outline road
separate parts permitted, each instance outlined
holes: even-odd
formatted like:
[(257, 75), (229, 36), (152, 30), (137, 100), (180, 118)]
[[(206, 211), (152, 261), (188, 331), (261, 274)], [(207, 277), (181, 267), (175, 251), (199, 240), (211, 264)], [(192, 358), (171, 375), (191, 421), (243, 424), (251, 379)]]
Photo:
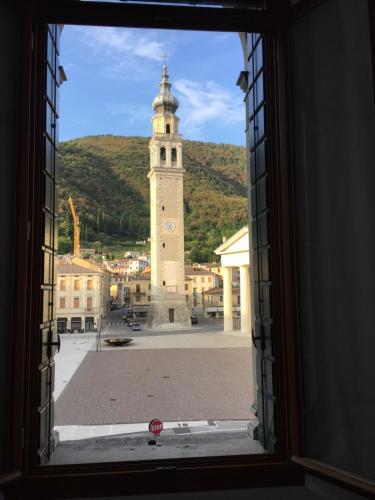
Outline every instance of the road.
[[(139, 322), (142, 328), (141, 332), (137, 332), (137, 336), (149, 336), (166, 335), (185, 334), (201, 332), (217, 332), (223, 329), (223, 319), (203, 319), (199, 318), (199, 324), (193, 325), (189, 328), (176, 332), (168, 330), (164, 331), (149, 329), (146, 324)], [(125, 308), (123, 308), (112, 311), (104, 321), (103, 328), (103, 333), (105, 333), (117, 335), (125, 331), (127, 334), (132, 332), (130, 328), (126, 326), (125, 322), (122, 318), (125, 312)]]

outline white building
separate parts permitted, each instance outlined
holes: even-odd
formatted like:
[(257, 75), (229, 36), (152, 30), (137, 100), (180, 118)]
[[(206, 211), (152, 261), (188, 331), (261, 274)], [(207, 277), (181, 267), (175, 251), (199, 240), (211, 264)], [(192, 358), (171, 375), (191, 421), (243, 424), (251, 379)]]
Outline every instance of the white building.
[(147, 259), (143, 259), (140, 257), (141, 258), (133, 259), (129, 259), (128, 264), (128, 274), (133, 275), (133, 276), (142, 272), (145, 268), (149, 266), (148, 260)]
[(240, 300), (241, 332), (247, 334), (251, 335), (251, 327), (252, 323), (251, 316), (251, 296), (249, 250), (249, 233), (248, 228), (246, 225), (215, 250), (216, 255), (220, 255), (223, 280), (224, 326), (224, 331), (233, 331), (233, 311), (232, 288), (232, 268), (240, 268)]

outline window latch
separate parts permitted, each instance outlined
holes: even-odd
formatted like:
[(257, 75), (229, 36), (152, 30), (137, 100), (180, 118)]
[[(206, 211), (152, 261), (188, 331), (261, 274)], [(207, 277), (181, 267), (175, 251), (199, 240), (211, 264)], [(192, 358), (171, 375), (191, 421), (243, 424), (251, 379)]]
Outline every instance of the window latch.
[(48, 357), (51, 357), (52, 353), (52, 346), (57, 346), (57, 353), (59, 353), (61, 346), (61, 341), (60, 336), (61, 335), (57, 334), (57, 340), (56, 342), (52, 341), (53, 337), (53, 333), (51, 329), (48, 330), (47, 345), (47, 353)]
[(258, 348), (256, 344), (256, 341), (262, 339), (262, 336), (255, 337), (254, 334), (254, 329), (252, 329), (251, 332), (252, 338), (252, 342), (255, 349), (257, 349)]

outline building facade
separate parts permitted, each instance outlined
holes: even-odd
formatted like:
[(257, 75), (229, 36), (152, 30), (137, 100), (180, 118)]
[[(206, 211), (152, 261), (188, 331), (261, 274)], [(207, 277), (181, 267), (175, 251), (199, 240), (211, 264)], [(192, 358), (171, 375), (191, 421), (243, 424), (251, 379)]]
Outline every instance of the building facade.
[(240, 285), (239, 289), (240, 295), (240, 324), (241, 332), (251, 336), (252, 320), (253, 313), (251, 310), (251, 293), (250, 270), (249, 243), (249, 231), (247, 225), (238, 231), (215, 250), (215, 254), (220, 256), (220, 262), (223, 273), (223, 301), (224, 323), (224, 331), (231, 331), (234, 329), (233, 314), (232, 280), (233, 269), (240, 269)]
[(119, 304), (123, 305), (124, 304), (129, 303), (130, 291), (130, 276), (115, 273), (111, 274), (110, 281), (110, 294), (112, 299), (116, 300)]
[(88, 332), (97, 331), (101, 326), (101, 322), (109, 310), (110, 306), (110, 274), (94, 264), (79, 258), (74, 258), (67, 261), (65, 260), (57, 262), (57, 296), (56, 305), (57, 327), (59, 333)]
[[(150, 314), (151, 296), (152, 285), (151, 280), (151, 271), (148, 272), (144, 272), (137, 276), (131, 279), (129, 283), (130, 287), (129, 299), (129, 305), (133, 312), (135, 318), (147, 317), (149, 319)], [(192, 280), (187, 276), (185, 276), (184, 291), (184, 297), (189, 314), (189, 320), (191, 315), (192, 305)]]
[[(205, 269), (214, 273), (220, 276), (220, 281), (219, 286), (222, 286), (223, 276), (225, 272), (224, 268), (221, 266), (220, 262), (218, 263), (204, 263), (194, 264), (194, 267), (198, 267), (202, 269)], [(239, 267), (233, 267), (232, 270), (232, 282), (233, 286), (239, 286), (240, 280), (240, 271)], [(223, 243), (225, 243), (226, 239), (225, 239)]]
[(134, 258), (130, 257), (128, 258), (111, 261), (105, 261), (105, 265), (108, 270), (112, 273), (121, 275), (134, 276), (146, 269), (150, 263), (150, 256), (146, 255)]
[[(223, 288), (213, 288), (203, 292), (204, 301), (203, 312), (203, 317), (208, 318), (224, 318), (224, 297)], [(233, 328), (237, 329), (239, 325), (240, 311), (240, 289), (232, 287), (232, 302)]]
[(148, 176), (150, 183), (151, 261), (151, 310), (150, 319), (152, 328), (169, 328), (178, 329), (190, 326), (191, 322), (185, 298), (184, 249), (183, 185), (184, 170), (182, 164), (182, 142), (178, 127), (180, 121), (175, 114), (178, 107), (178, 100), (171, 94), (166, 65), (164, 63), (160, 85), (160, 92), (153, 101), (154, 114), (152, 118), (153, 134), (149, 145), (150, 157), (150, 170)]
[(219, 287), (221, 283), (219, 275), (204, 268), (192, 266), (185, 266), (185, 274), (191, 281), (191, 288), (192, 294), (191, 298), (192, 304), (192, 312), (199, 317), (203, 317), (205, 314), (205, 297), (204, 293), (210, 289)]

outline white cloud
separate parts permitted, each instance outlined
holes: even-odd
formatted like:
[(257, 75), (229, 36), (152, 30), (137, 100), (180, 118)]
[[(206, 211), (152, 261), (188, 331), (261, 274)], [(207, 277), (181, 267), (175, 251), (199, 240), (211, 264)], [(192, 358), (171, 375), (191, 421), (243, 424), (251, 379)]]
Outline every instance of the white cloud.
[(165, 44), (157, 40), (152, 33), (139, 35), (139, 33), (124, 28), (98, 27), (76, 27), (80, 34), (81, 42), (90, 50), (89, 57), (94, 57), (99, 60), (102, 74), (107, 77), (113, 77), (136, 81), (144, 80), (150, 72), (150, 63), (155, 62), (160, 66), (162, 53), (165, 53)]
[(179, 109), (182, 123), (181, 128), (185, 133), (192, 134), (198, 137), (204, 137), (204, 127), (210, 123), (219, 121), (221, 126), (230, 125), (244, 122), (244, 108), (241, 97), (212, 81), (200, 82), (184, 79), (179, 79), (173, 84), (177, 91), (180, 104)]
[(150, 36), (145, 35), (139, 38), (136, 34), (131, 31), (122, 28), (98, 27), (92, 27), (88, 28), (78, 28), (83, 36), (83, 41), (94, 49), (95, 52), (114, 56), (118, 55), (123, 56), (136, 56), (160, 62), (161, 55), (165, 52), (164, 44), (155, 40)]

